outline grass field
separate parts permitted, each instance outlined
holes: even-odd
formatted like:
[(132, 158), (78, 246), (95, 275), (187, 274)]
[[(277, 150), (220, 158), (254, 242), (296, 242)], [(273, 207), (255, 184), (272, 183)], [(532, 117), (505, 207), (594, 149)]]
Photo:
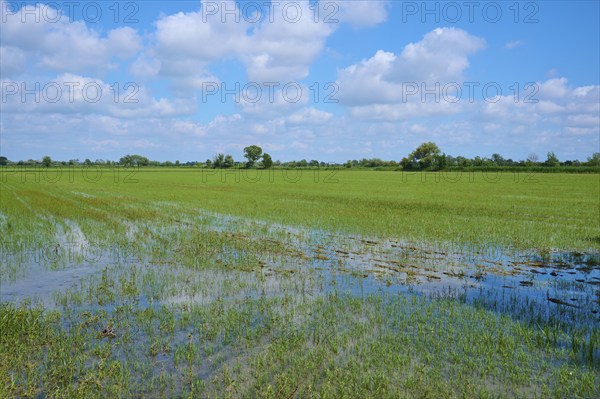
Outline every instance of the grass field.
[(0, 226), (3, 232), (0, 253), (0, 397), (299, 397), (339, 398), (346, 397), (600, 397), (600, 175), (504, 173), (414, 173), (343, 170), (302, 170), (100, 169), (1, 169)]

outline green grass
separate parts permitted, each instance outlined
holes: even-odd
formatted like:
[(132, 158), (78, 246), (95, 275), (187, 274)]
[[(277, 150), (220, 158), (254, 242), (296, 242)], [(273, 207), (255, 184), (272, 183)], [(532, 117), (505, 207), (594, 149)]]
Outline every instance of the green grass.
[[(386, 243), (468, 243), (533, 250), (548, 258), (550, 249), (593, 252), (600, 250), (598, 225), (600, 182), (597, 175), (501, 175), (495, 183), (480, 173), (464, 174), (456, 183), (428, 175), (365, 171), (304, 171), (296, 182), (293, 169), (285, 179), (280, 170), (264, 172), (257, 183), (236, 171), (219, 172), (188, 169), (143, 169), (133, 172), (103, 169), (98, 181), (85, 180), (81, 169), (65, 169), (55, 183), (30, 173), (23, 182), (20, 170), (4, 170), (0, 178), (0, 227), (2, 231), (0, 292), (12, 282), (60, 273), (78, 273), (84, 265), (94, 270), (47, 297), (0, 303), (0, 397), (86, 398), (91, 397), (172, 397), (343, 398), (347, 397), (454, 398), (490, 397), (591, 398), (600, 397), (600, 294), (596, 262), (576, 272), (583, 282), (559, 276), (553, 281), (535, 280), (532, 270), (545, 270), (534, 262), (519, 264), (522, 270), (492, 263), (472, 267), (451, 261), (448, 253), (408, 252), (400, 258)], [(466, 289), (478, 279), (502, 274), (533, 281), (543, 296), (521, 297), (520, 290), (482, 289), (476, 300), (467, 300)], [(458, 288), (425, 294), (415, 282), (438, 278), (444, 271), (457, 274)], [(578, 308), (549, 303), (544, 295), (565, 299), (579, 297)], [(353, 256), (369, 260), (367, 265), (352, 263)]]
[[(145, 204), (160, 201), (173, 203), (187, 212), (200, 209), (287, 224), (380, 237), (408, 238), (417, 240), (455, 242), (484, 242), (521, 248), (583, 250), (598, 250), (600, 246), (600, 175), (501, 173), (405, 173), (401, 172), (281, 170), (257, 171), (178, 169), (141, 169), (131, 172), (102, 169), (97, 182), (85, 181), (96, 177), (96, 172), (74, 169), (63, 171), (56, 183), (44, 181), (44, 174), (39, 175), (39, 184), (34, 181), (35, 175), (22, 172), (3, 171), (2, 210), (11, 225), (33, 220), (39, 224), (39, 213), (60, 219), (66, 217), (109, 222), (117, 219), (140, 220), (157, 217), (157, 210), (148, 208)], [(118, 228), (115, 223), (108, 228)]]

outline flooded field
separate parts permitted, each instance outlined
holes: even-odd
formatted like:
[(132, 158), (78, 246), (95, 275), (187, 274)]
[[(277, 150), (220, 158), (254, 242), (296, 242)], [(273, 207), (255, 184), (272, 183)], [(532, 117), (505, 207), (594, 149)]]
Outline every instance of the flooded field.
[[(527, 248), (483, 242), (416, 239), (390, 235), (358, 234), (342, 229), (325, 229), (204, 210), (192, 204), (166, 200), (118, 201), (78, 192), (34, 211), (32, 194), (14, 191), (16, 203), (31, 213), (1, 241), (0, 294), (2, 332), (0, 358), (0, 397), (88, 397), (100, 394), (121, 397), (457, 397), (598, 397), (600, 380), (600, 255), (592, 245), (589, 249)], [(94, 201), (96, 219), (59, 208), (67, 201)], [(4, 224), (13, 223), (16, 211), (6, 206)]]

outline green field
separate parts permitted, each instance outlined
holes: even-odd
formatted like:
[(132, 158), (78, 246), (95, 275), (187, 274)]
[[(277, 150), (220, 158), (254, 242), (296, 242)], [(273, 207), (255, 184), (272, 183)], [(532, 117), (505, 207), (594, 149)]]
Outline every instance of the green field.
[(0, 227), (3, 232), (0, 253), (0, 397), (263, 397), (267, 398), (420, 397), (600, 397), (600, 175), (471, 172), (419, 173), (358, 170), (207, 170), (187, 168), (97, 169), (66, 168), (60, 169), (2, 169), (0, 176)]

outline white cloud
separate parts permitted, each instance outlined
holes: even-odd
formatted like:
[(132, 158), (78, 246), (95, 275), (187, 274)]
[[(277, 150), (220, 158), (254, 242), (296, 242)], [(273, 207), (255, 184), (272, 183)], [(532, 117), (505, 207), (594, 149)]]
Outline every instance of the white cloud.
[[(50, 69), (63, 72), (77, 73), (89, 70), (102, 70), (114, 67), (111, 63), (115, 58), (126, 59), (136, 54), (141, 48), (141, 39), (133, 28), (125, 27), (109, 30), (104, 37), (95, 30), (89, 27), (82, 21), (69, 21), (69, 18), (58, 13), (50, 6), (43, 4), (38, 4), (35, 6), (25, 5), (17, 12), (3, 13), (1, 45), (18, 49), (28, 62), (44, 70)], [(7, 4), (0, 4), (4, 9)]]
[(320, 17), (324, 19), (337, 19), (341, 22), (347, 23), (355, 27), (368, 27), (376, 25), (386, 21), (388, 14), (388, 9), (390, 5), (389, 1), (381, 0), (355, 0), (353, 1), (343, 1), (333, 2), (325, 1), (321, 3)]
[[(467, 56), (483, 48), (485, 44), (483, 40), (458, 29), (450, 28), (439, 28), (427, 33), (420, 42), (407, 44), (399, 56), (379, 49), (372, 58), (360, 62), (344, 69), (339, 72), (338, 83), (340, 87), (340, 99), (343, 104), (353, 105), (380, 104), (406, 102), (408, 95), (415, 85), (420, 90), (425, 83), (425, 88), (434, 88), (436, 83), (443, 84), (462, 81), (464, 72), (469, 65)], [(418, 95), (411, 98), (420, 100), (422, 96)]]
[(136, 60), (131, 64), (129, 70), (132, 75), (137, 78), (144, 79), (148, 79), (156, 76), (159, 72), (161, 68), (161, 62), (157, 58), (151, 57), (145, 54), (140, 54)]
[(387, 75), (388, 80), (399, 82), (440, 82), (463, 81), (463, 72), (469, 67), (468, 56), (485, 48), (485, 39), (474, 36), (463, 30), (455, 28), (438, 28), (426, 34), (422, 40), (416, 43), (411, 43), (406, 46)]
[(145, 58), (137, 61), (134, 70), (143, 75), (157, 72), (157, 64), (161, 75), (180, 79), (179, 86), (184, 87), (187, 80), (202, 75), (210, 74), (208, 70), (213, 62), (225, 59), (237, 59), (245, 65), (248, 79), (254, 82), (277, 82), (298, 81), (308, 76), (310, 65), (324, 51), (326, 39), (344, 22), (359, 27), (371, 26), (386, 20), (388, 1), (321, 2), (316, 7), (307, 0), (295, 1), (286, 0), (273, 2), (271, 15), (265, 15), (260, 23), (252, 23), (246, 18), (221, 13), (224, 9), (241, 11), (234, 1), (219, 2), (219, 12), (213, 14), (201, 9), (195, 12), (179, 13), (160, 18), (156, 23), (156, 33), (155, 62)]
[(319, 124), (327, 122), (332, 119), (332, 114), (328, 112), (323, 111), (313, 108), (305, 108), (287, 117), (287, 122), (291, 124), (302, 125), (309, 124), (307, 125), (315, 124)]
[(545, 100), (540, 100), (535, 107), (536, 110), (543, 114), (554, 114), (566, 111), (565, 107), (555, 103), (556, 102)]
[[(156, 34), (157, 52), (163, 61), (171, 59), (176, 62), (182, 59), (192, 59), (207, 63), (238, 52), (247, 46), (246, 30), (249, 26), (242, 20), (237, 24), (233, 18), (226, 19), (223, 23), (219, 14), (211, 15), (204, 15), (202, 11), (185, 13), (181, 12), (160, 18), (156, 23)], [(223, 6), (227, 3), (232, 4), (233, 2), (222, 2)]]
[(520, 40), (515, 40), (513, 41), (508, 42), (505, 44), (505, 48), (510, 50), (520, 46), (524, 44), (524, 42)]
[(567, 118), (567, 122), (569, 126), (588, 127), (598, 127), (600, 123), (600, 118), (597, 113), (596, 115), (592, 114), (578, 114), (574, 115), (569, 115)]
[(4, 112), (34, 114), (63, 114), (86, 113), (127, 118), (139, 118), (148, 117), (161, 118), (189, 115), (196, 112), (196, 103), (193, 98), (155, 99), (146, 87), (133, 83), (128, 85), (108, 84), (100, 79), (67, 73), (45, 81), (24, 80), (19, 82), (3, 80), (2, 84), (4, 90), (2, 104)]
[(340, 99), (343, 104), (358, 105), (376, 103), (390, 103), (399, 101), (402, 97), (399, 85), (385, 80), (384, 76), (391, 69), (396, 57), (393, 53), (380, 50), (371, 58), (350, 66), (340, 71), (337, 82), (340, 88)]
[[(484, 41), (461, 30), (452, 28), (440, 28), (426, 34), (420, 42), (407, 44), (399, 56), (379, 49), (372, 58), (350, 66), (340, 71), (338, 75), (338, 84), (340, 88), (340, 103), (351, 107), (352, 116), (373, 119), (396, 120), (419, 116), (434, 115), (450, 115), (462, 112), (471, 107), (467, 101), (459, 101), (454, 97), (457, 91), (446, 85), (455, 85), (463, 81), (463, 74), (469, 65), (467, 56), (485, 47)], [(426, 94), (428, 90), (434, 90), (437, 95)]]
[(555, 98), (561, 98), (566, 96), (568, 92), (567, 85), (567, 79), (563, 77), (561, 78), (556, 78), (550, 79), (544, 82), (539, 85), (539, 95), (544, 97)]
[(304, 78), (308, 75), (310, 63), (323, 51), (326, 39), (334, 30), (336, 26), (314, 18), (310, 5), (308, 1), (284, 1), (278, 6), (283, 10), (287, 4), (294, 4), (294, 8), (298, 8), (300, 16), (297, 21), (287, 16), (285, 12), (275, 12), (271, 21), (262, 23), (255, 28), (249, 42), (249, 46), (241, 57), (246, 66), (249, 80), (261, 82), (272, 81), (299, 80)]
[(26, 61), (25, 52), (16, 47), (8, 46), (0, 46), (0, 65), (1, 77), (4, 78), (15, 77), (20, 75), (25, 71), (26, 65)]

